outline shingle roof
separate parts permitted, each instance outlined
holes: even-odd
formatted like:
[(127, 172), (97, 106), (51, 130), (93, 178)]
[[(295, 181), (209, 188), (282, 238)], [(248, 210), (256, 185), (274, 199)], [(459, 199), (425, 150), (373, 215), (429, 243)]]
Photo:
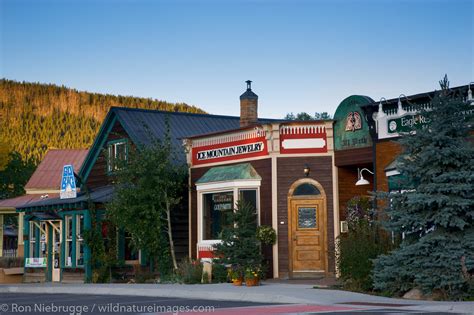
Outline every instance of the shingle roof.
[(25, 187), (26, 190), (51, 189), (58, 190), (60, 189), (61, 177), (63, 166), (68, 164), (72, 164), (76, 172), (79, 170), (89, 150), (81, 149), (72, 149), (58, 150), (54, 149), (47, 152), (43, 160), (39, 165), (28, 182)]

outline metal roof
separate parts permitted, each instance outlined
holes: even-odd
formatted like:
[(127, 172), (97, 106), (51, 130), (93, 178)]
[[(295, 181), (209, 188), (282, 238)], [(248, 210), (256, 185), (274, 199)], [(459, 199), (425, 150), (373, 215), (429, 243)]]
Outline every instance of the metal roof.
[[(184, 150), (181, 139), (190, 137), (196, 135), (212, 134), (218, 132), (233, 130), (240, 128), (240, 117), (234, 116), (214, 115), (161, 111), (130, 108), (112, 107), (112, 110), (133, 141), (138, 144), (148, 145), (155, 139), (161, 139), (166, 135), (167, 123), (169, 124), (170, 134), (173, 147), (182, 151), (182, 160), (185, 160)], [(260, 124), (275, 121), (281, 121), (276, 119), (259, 119)]]
[(200, 179), (196, 181), (196, 184), (202, 184), (206, 183), (227, 181), (240, 180), (249, 180), (247, 179), (256, 180), (261, 180), (261, 177), (252, 166), (250, 163), (243, 163), (239, 164), (226, 166), (221, 166), (213, 167), (206, 172)]
[(52, 149), (47, 152), (44, 158), (35, 171), (25, 186), (25, 190), (39, 190), (43, 189), (60, 190), (61, 178), (64, 165), (72, 164), (76, 172), (79, 170), (88, 152), (86, 149)]
[(14, 209), (21, 206), (25, 206), (31, 203), (37, 202), (41, 200), (46, 195), (48, 195), (50, 199), (51, 198), (55, 198), (59, 196), (60, 195), (55, 193), (53, 194), (29, 194), (13, 198), (2, 200), (0, 202), (0, 209)]
[(38, 208), (53, 207), (61, 205), (72, 205), (82, 203), (86, 203), (90, 201), (96, 203), (104, 203), (109, 202), (112, 198), (115, 189), (111, 186), (104, 186), (90, 191), (88, 195), (86, 192), (82, 192), (78, 193), (76, 198), (65, 199), (55, 198), (50, 198), (44, 199), (39, 201), (26, 204), (22, 206), (17, 207), (17, 209), (21, 210)]

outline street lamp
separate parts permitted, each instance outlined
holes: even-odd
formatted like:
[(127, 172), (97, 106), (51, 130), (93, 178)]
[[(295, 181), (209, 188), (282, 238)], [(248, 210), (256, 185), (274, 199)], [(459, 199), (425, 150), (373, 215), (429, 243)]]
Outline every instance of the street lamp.
[(369, 181), (363, 178), (362, 173), (365, 170), (369, 172), (370, 174), (374, 175), (374, 173), (368, 169), (366, 168), (364, 168), (359, 171), (359, 168), (358, 171), (358, 180), (355, 184), (356, 186), (365, 185), (369, 185), (370, 183)]

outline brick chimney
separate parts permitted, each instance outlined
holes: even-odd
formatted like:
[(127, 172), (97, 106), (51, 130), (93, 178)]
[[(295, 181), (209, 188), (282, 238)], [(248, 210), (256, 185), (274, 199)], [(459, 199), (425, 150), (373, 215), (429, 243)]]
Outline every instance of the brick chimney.
[(252, 81), (247, 80), (247, 89), (240, 97), (240, 127), (245, 127), (257, 124), (258, 120), (258, 97), (251, 89), (251, 85)]

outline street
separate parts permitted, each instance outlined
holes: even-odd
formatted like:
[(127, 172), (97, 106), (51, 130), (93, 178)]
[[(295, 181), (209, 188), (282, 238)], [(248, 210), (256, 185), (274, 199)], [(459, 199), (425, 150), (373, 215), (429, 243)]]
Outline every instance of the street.
[(447, 314), (449, 313), (419, 311), (403, 309), (397, 309), (396, 305), (342, 305), (336, 306), (297, 304), (271, 304), (236, 301), (219, 301), (163, 297), (123, 296), (104, 295), (50, 294), (0, 293), (0, 314), (87, 314), (154, 314), (158, 313), (173, 314), (198, 313), (227, 314), (323, 314), (351, 314), (358, 313), (367, 315), (372, 314)]

